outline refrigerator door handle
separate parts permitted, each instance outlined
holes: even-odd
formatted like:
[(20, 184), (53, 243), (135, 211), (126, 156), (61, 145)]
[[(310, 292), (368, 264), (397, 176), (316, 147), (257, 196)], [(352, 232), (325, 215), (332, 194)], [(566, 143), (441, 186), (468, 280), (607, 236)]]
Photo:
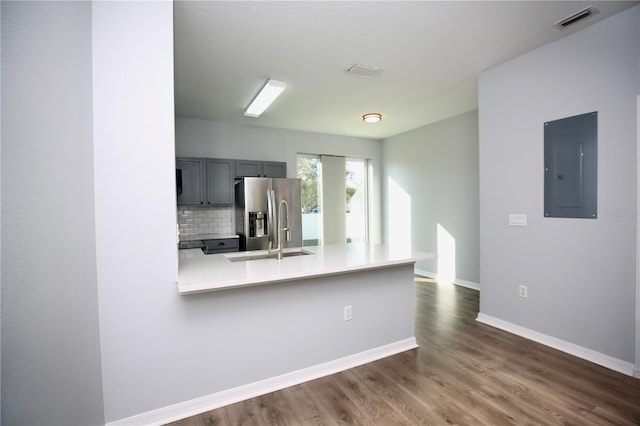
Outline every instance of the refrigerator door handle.
[(274, 233), (275, 222), (274, 207), (275, 200), (274, 202), (275, 195), (273, 190), (267, 190), (268, 212), (268, 216), (267, 220), (269, 228), (267, 231), (269, 236), (268, 239), (271, 244), (270, 249), (276, 247), (276, 241), (274, 236), (278, 234), (276, 229)]

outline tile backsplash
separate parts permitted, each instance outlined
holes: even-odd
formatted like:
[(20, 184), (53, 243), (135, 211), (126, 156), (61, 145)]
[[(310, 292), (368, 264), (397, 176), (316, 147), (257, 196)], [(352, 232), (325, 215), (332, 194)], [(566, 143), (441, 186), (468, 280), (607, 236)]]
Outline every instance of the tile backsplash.
[(233, 213), (233, 207), (192, 206), (178, 206), (177, 213), (177, 218), (181, 236), (191, 235), (212, 234), (234, 234), (232, 219)]

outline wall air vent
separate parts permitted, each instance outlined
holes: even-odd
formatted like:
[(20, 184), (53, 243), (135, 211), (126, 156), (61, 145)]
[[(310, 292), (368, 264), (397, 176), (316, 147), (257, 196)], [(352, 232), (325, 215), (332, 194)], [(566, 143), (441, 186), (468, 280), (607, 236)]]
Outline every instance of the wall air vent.
[(355, 75), (364, 78), (370, 79), (374, 79), (379, 77), (382, 71), (382, 69), (372, 66), (359, 64), (355, 64), (346, 70), (347, 73)]
[(592, 6), (583, 9), (571, 15), (556, 22), (553, 26), (561, 30), (586, 18), (590, 16), (598, 14), (600, 12)]

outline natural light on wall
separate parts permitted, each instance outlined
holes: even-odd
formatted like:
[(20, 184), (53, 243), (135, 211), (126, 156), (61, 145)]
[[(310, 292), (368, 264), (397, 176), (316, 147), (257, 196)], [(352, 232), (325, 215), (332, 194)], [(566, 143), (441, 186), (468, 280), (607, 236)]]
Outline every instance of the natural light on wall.
[(456, 278), (456, 245), (455, 238), (438, 222), (437, 227), (437, 279), (439, 284), (453, 284)]
[(411, 197), (404, 189), (389, 176), (388, 179), (388, 212), (389, 216), (388, 225), (388, 243), (391, 250), (404, 250), (411, 249), (412, 245), (411, 234)]

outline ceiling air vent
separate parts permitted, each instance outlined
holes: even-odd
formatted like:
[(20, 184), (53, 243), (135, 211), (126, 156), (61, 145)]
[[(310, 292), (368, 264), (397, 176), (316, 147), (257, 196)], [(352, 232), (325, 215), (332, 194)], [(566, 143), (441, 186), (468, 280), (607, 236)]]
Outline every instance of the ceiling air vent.
[(592, 6), (588, 7), (583, 9), (567, 17), (556, 22), (553, 26), (559, 29), (563, 29), (584, 19), (590, 16), (595, 15), (600, 12)]
[(346, 71), (351, 74), (361, 77), (369, 79), (374, 79), (380, 76), (382, 70), (379, 68), (367, 65), (358, 64), (354, 64), (349, 68)]

